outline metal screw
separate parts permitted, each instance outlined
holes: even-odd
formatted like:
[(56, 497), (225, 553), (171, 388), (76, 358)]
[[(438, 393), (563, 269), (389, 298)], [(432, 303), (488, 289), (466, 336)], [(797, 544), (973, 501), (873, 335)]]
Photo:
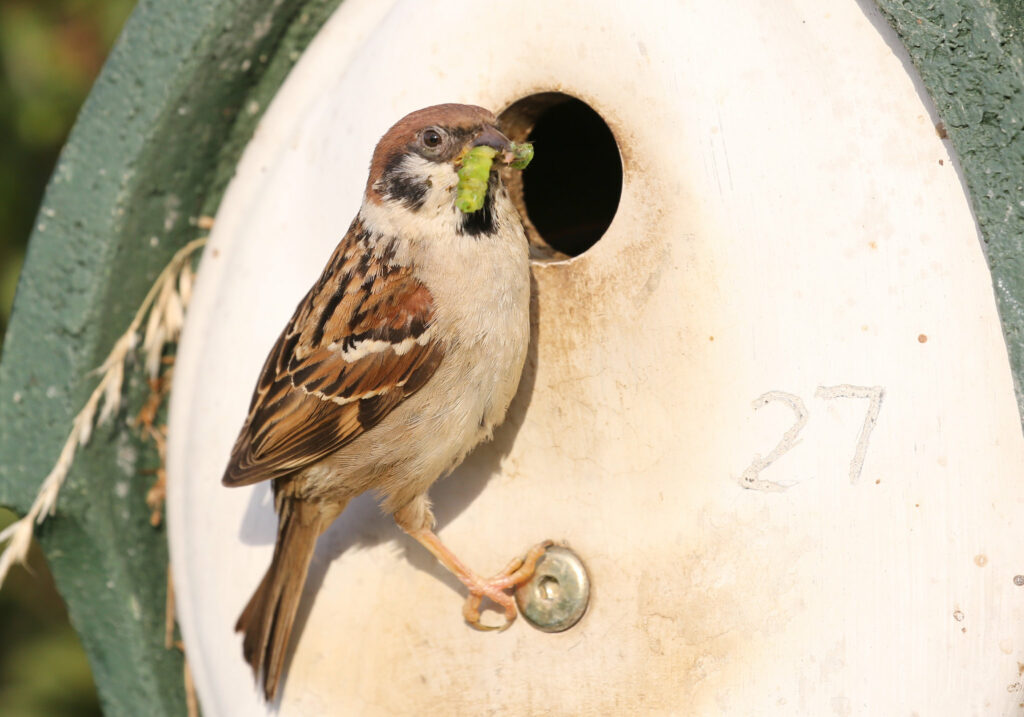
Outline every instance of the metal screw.
[(574, 626), (582, 617), (586, 610), (589, 600), (589, 577), (583, 564), (577, 555), (567, 548), (554, 546), (548, 549), (537, 565), (532, 579), (517, 588), (515, 596), (521, 614), (533, 626), (545, 632), (561, 632)]

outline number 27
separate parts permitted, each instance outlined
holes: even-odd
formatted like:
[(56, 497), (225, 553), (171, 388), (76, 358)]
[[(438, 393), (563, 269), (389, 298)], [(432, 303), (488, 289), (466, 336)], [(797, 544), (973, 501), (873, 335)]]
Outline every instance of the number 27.
[[(807, 423), (809, 415), (801, 397), (780, 391), (773, 391), (760, 395), (752, 404), (756, 410), (772, 402), (785, 403), (796, 415), (796, 421), (766, 457), (755, 454), (753, 461), (741, 475), (739, 482), (742, 487), (755, 490), (775, 492), (787, 489), (791, 485), (760, 478), (760, 472), (790, 450), (797, 443), (797, 437)], [(815, 397), (828, 400), (838, 398), (860, 398), (870, 400), (849, 468), (850, 483), (856, 484), (863, 468), (869, 438), (878, 418), (885, 389), (879, 386), (867, 387), (843, 384), (829, 387), (819, 386), (815, 393)]]

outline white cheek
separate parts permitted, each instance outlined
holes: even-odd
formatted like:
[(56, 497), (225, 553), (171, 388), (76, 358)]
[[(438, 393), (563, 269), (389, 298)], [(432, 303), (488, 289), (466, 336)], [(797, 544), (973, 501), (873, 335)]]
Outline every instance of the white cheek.
[(418, 156), (410, 156), (405, 161), (402, 168), (407, 174), (429, 179), (429, 186), (422, 205), (416, 210), (408, 208), (400, 201), (385, 199), (379, 204), (365, 200), (360, 211), (364, 221), (381, 234), (406, 237), (412, 240), (434, 238), (440, 233), (455, 233), (460, 218), (454, 202), (458, 176), (453, 164), (431, 162)]

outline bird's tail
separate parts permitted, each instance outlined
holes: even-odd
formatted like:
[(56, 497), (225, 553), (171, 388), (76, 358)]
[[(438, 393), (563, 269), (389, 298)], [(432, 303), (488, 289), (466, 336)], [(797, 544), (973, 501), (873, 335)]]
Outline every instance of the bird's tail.
[(279, 495), (278, 508), (278, 532), (272, 561), (268, 570), (237, 621), (235, 629), (243, 634), (243, 655), (251, 666), (258, 682), (262, 676), (265, 697), (269, 702), (275, 698), (284, 667), (285, 655), (317, 538), (336, 514), (325, 516), (321, 506), (311, 502)]

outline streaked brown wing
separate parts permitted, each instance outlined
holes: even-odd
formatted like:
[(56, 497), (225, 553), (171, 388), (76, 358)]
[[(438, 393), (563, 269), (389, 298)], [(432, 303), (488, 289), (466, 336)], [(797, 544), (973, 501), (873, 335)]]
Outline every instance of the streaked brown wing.
[(443, 352), (432, 336), (433, 298), (408, 268), (393, 263), (394, 250), (383, 240), (372, 245), (357, 221), (352, 226), (317, 283), (305, 297), (267, 358), (251, 403), (249, 416), (237, 440), (222, 482), (230, 486), (245, 485), (290, 474), (329, 455), (377, 423), (397, 405), (427, 382), (443, 358)]

